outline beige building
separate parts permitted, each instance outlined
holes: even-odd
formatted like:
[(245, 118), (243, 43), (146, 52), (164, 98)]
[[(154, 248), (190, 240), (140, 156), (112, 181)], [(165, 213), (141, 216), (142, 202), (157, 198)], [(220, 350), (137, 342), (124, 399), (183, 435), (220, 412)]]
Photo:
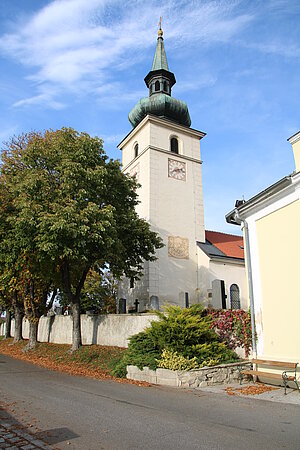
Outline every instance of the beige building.
[(300, 131), (288, 139), (293, 148), (296, 166), (296, 171), (292, 174), (285, 177), (244, 203), (243, 202), (226, 216), (227, 222), (241, 225), (244, 230), (249, 291), (257, 337), (256, 348), (258, 357), (273, 360), (300, 362), (299, 310), (300, 306), (300, 161)]
[[(183, 306), (209, 300), (213, 296), (219, 307), (226, 300), (231, 284), (237, 284), (240, 295), (245, 296), (245, 276), (243, 256), (236, 257), (219, 252), (219, 260), (206, 252), (198, 243), (206, 244), (202, 186), (202, 164), (200, 150), (200, 142), (206, 133), (190, 127), (191, 123), (187, 104), (171, 96), (172, 88), (176, 81), (173, 73), (169, 71), (161, 30), (160, 29), (152, 69), (144, 79), (149, 90), (148, 97), (142, 98), (129, 114), (129, 119), (133, 127), (132, 131), (122, 140), (118, 147), (122, 152), (122, 164), (124, 172), (136, 177), (141, 186), (138, 191), (140, 203), (137, 208), (137, 213), (151, 224), (151, 228), (160, 235), (165, 245), (157, 253), (156, 262), (146, 262), (142, 279), (134, 283), (128, 279), (123, 279), (119, 286), (119, 298), (126, 299), (127, 306), (132, 308), (136, 298), (139, 302), (139, 311), (160, 306), (167, 303)], [(230, 274), (230, 280), (225, 279), (231, 265), (235, 274)], [(212, 286), (212, 281), (221, 277), (220, 282)], [(246, 304), (243, 297), (242, 304)]]

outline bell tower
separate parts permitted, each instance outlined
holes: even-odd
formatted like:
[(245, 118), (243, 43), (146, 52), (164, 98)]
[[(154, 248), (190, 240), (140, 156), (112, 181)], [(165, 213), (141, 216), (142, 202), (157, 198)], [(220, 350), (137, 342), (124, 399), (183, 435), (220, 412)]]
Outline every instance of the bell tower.
[(152, 68), (145, 78), (146, 85), (149, 90), (148, 97), (141, 98), (129, 114), (129, 120), (133, 128), (118, 146), (122, 153), (122, 164), (124, 172), (136, 177), (141, 186), (138, 191), (140, 203), (137, 207), (137, 213), (151, 224), (151, 228), (161, 236), (165, 246), (157, 251), (157, 260), (153, 262), (145, 262), (144, 276), (134, 284), (124, 277), (119, 287), (119, 298), (125, 298), (128, 305), (133, 305), (137, 298), (139, 302), (139, 310), (151, 309), (158, 301), (160, 309), (165, 303), (185, 306), (187, 301), (191, 304), (199, 302), (199, 292), (197, 271), (198, 267), (197, 242), (205, 242), (203, 200), (201, 170), (200, 141), (206, 134), (192, 128), (188, 108), (185, 102), (172, 97), (171, 90), (176, 82), (174, 74), (169, 70), (164, 44), (163, 33), (160, 25)]

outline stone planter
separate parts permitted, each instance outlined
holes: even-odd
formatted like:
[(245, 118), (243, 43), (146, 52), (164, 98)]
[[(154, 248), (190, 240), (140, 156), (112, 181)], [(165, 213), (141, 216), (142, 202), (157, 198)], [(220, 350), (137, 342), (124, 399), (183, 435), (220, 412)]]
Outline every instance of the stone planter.
[(145, 366), (142, 371), (137, 367), (131, 365), (127, 366), (127, 378), (138, 381), (145, 381), (154, 384), (186, 388), (193, 388), (209, 386), (216, 384), (227, 384), (239, 382), (239, 367), (248, 368), (252, 364), (246, 361), (244, 362), (226, 364), (198, 369), (194, 369), (190, 371), (175, 371), (159, 368), (155, 370), (152, 370)]

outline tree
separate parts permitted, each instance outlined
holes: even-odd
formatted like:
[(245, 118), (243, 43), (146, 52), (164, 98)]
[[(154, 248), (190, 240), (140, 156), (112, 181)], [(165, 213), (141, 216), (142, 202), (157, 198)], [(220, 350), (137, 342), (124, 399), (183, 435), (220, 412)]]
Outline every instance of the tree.
[[(16, 253), (14, 252), (15, 244), (15, 233), (14, 226), (16, 223), (16, 209), (13, 203), (13, 197), (5, 180), (5, 178), (1, 171), (0, 182), (0, 303), (5, 307), (8, 321), (9, 322), (11, 312), (13, 311), (15, 320), (14, 344), (22, 339), (22, 322), (24, 311), (23, 301), (18, 294), (15, 286), (16, 276), (16, 270), (15, 266), (16, 260)], [(10, 337), (8, 335), (8, 324), (6, 327), (6, 337)]]
[[(28, 257), (34, 257), (29, 272), (38, 275), (37, 268), (38, 264), (50, 268), (48, 272), (53, 276), (53, 266), (61, 277), (55, 286), (62, 290), (71, 305), (73, 320), (73, 330), (72, 351), (78, 349), (81, 344), (80, 313), (80, 297), (88, 272), (96, 265), (103, 270), (108, 264), (113, 274), (117, 276), (125, 275), (137, 278), (142, 272), (144, 260), (155, 260), (155, 250), (163, 245), (157, 234), (150, 230), (149, 224), (139, 218), (135, 210), (137, 203), (136, 183), (134, 179), (122, 174), (119, 161), (108, 160), (103, 149), (102, 140), (97, 137), (92, 138), (87, 133), (79, 133), (71, 128), (63, 128), (56, 131), (49, 130), (44, 133), (31, 133), (14, 140), (3, 154), (2, 171), (15, 201), (21, 230), (20, 239)], [(42, 270), (41, 280), (45, 281), (44, 277), (47, 271)]]
[(10, 299), (6, 291), (2, 290), (0, 285), (0, 312), (5, 311), (6, 315), (5, 322), (5, 339), (7, 339), (11, 337), (11, 325), (12, 307)]
[(91, 311), (95, 314), (116, 313), (116, 283), (112, 273), (108, 270), (100, 270), (96, 267), (91, 269), (88, 274), (81, 295), (81, 312)]
[(51, 277), (54, 278), (54, 266), (39, 249), (37, 245), (38, 227), (37, 219), (38, 215), (37, 205), (30, 198), (31, 185), (26, 184), (26, 176), (31, 169), (30, 162), (25, 156), (25, 151), (33, 135), (23, 135), (16, 139), (12, 139), (7, 150), (2, 155), (1, 175), (0, 179), (1, 195), (0, 209), (2, 213), (0, 223), (1, 274), (0, 287), (5, 293), (10, 292), (12, 305), (15, 311), (15, 343), (22, 338), (22, 322), (24, 311), (29, 322), (29, 342), (25, 349), (33, 348), (37, 341), (37, 329), (39, 318), (45, 311), (47, 297), (51, 284)]

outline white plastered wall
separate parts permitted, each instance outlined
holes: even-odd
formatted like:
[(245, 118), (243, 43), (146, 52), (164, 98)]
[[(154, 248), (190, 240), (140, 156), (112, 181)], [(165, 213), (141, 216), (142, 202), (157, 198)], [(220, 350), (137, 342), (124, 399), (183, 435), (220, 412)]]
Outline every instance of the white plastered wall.
[[(165, 246), (157, 252), (157, 261), (145, 265), (145, 277), (130, 290), (128, 280), (119, 287), (119, 296), (126, 298), (131, 304), (136, 297), (147, 303), (152, 294), (159, 297), (160, 305), (165, 303), (185, 305), (185, 292), (189, 293), (190, 304), (199, 301), (197, 270), (198, 266), (196, 241), (204, 241), (204, 219), (200, 151), (200, 133), (164, 120), (151, 119), (145, 121), (121, 144), (123, 159), (123, 170), (129, 173), (132, 168), (139, 164), (140, 177), (139, 182), (142, 186), (138, 191), (141, 202), (137, 209), (139, 215), (149, 221), (153, 230), (159, 233), (163, 240)], [(168, 236), (178, 236), (189, 240), (189, 258), (184, 260), (168, 256)], [(186, 164), (186, 181), (177, 180), (168, 176), (168, 159), (178, 160)], [(170, 137), (177, 137), (179, 142), (179, 155), (170, 152)], [(139, 156), (134, 159), (134, 146), (137, 142), (139, 146)]]
[(205, 306), (210, 304), (207, 293), (212, 287), (212, 283), (215, 279), (224, 280), (225, 284), (226, 304), (227, 308), (230, 309), (230, 287), (233, 283), (238, 285), (240, 294), (241, 308), (245, 310), (249, 309), (249, 301), (246, 276), (244, 263), (237, 261), (226, 259), (225, 261), (215, 260), (211, 259), (207, 254), (198, 247), (198, 280), (200, 301), (204, 303)]

